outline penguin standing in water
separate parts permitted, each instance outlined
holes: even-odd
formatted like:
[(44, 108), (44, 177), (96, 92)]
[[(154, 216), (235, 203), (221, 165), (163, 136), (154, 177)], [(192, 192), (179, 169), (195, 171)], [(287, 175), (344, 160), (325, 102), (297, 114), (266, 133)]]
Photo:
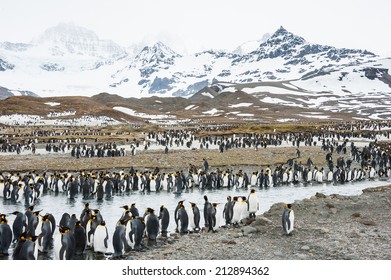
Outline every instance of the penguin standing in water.
[(16, 211), (11, 214), (16, 215), (16, 217), (14, 221), (12, 226), (14, 237), (14, 241), (15, 241), (19, 240), (23, 232), (25, 232), (27, 228), (27, 221), (26, 217), (23, 213)]
[(81, 255), (84, 253), (86, 246), (86, 237), (85, 228), (82, 226), (80, 221), (76, 221), (73, 232), (74, 233), (75, 245), (75, 255)]
[(147, 216), (145, 217), (146, 231), (146, 236), (147, 236), (149, 240), (153, 240), (155, 241), (158, 235), (159, 231), (159, 220), (157, 216), (155, 215), (154, 210), (155, 209), (147, 208)]
[(290, 235), (294, 228), (294, 212), (292, 208), (291, 210), (292, 205), (291, 204), (287, 204), (285, 207), (282, 217), (282, 224), (284, 232), (286, 235)]
[(145, 227), (145, 223), (142, 217), (138, 217), (136, 218), (132, 216), (131, 219), (131, 230), (129, 233), (129, 241), (130, 243), (136, 251), (140, 251), (142, 249), (142, 245), (141, 243), (143, 238)]
[(74, 253), (75, 244), (75, 240), (73, 235), (68, 227), (59, 227), (59, 234), (56, 238), (54, 244), (55, 258), (58, 260), (69, 260), (73, 257)]
[(255, 214), (259, 209), (259, 204), (257, 196), (255, 192), (255, 189), (252, 189), (250, 192), (250, 193), (247, 200), (248, 202), (247, 206), (249, 207), (247, 209), (249, 213), (249, 218), (254, 218), (255, 220), (256, 214)]
[(87, 247), (91, 247), (93, 246), (94, 236), (95, 231), (98, 225), (97, 218), (97, 216), (92, 214), (86, 226), (86, 231)]
[(166, 237), (168, 232), (167, 230), (168, 228), (170, 217), (168, 209), (162, 205), (160, 208), (158, 219), (159, 219), (161, 231), (162, 236)]
[(108, 237), (108, 232), (105, 221), (101, 221), (101, 223), (96, 227), (93, 240), (93, 244), (94, 252), (101, 253), (106, 253), (108, 246), (108, 241), (109, 235)]
[(20, 237), (15, 247), (13, 254), (13, 259), (16, 260), (37, 260), (38, 258), (38, 248), (36, 244), (37, 236), (28, 236), (26, 232), (24, 232)]
[(227, 196), (227, 201), (224, 207), (223, 213), (223, 217), (225, 220), (226, 225), (232, 224), (231, 223), (233, 215), (233, 208), (234, 202), (232, 200), (231, 196)]
[(190, 202), (190, 208), (188, 212), (189, 224), (189, 226), (193, 231), (198, 232), (200, 231), (200, 212), (198, 206), (194, 203)]
[(52, 225), (49, 219), (49, 215), (46, 215), (42, 217), (42, 221), (41, 232), (39, 236), (38, 237), (37, 243), (39, 251), (44, 252), (42, 253), (47, 253), (52, 243), (53, 236), (52, 229)]
[(125, 232), (126, 234), (126, 226), (127, 220), (121, 219), (120, 219), (117, 224), (113, 235), (113, 240), (112, 240), (114, 252), (113, 257), (119, 257), (123, 255), (127, 244), (126, 239)]
[(3, 255), (8, 256), (8, 250), (12, 241), (12, 232), (11, 228), (8, 223), (8, 220), (6, 219), (6, 215), (2, 214), (0, 214), (0, 255)]

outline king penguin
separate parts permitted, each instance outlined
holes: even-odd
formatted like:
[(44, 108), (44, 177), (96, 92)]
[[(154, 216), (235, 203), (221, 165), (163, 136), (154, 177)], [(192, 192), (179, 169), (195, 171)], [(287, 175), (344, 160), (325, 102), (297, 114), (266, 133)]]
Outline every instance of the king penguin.
[(160, 208), (159, 215), (158, 219), (159, 217), (161, 232), (162, 236), (167, 236), (168, 231), (167, 231), (169, 224), (170, 217), (168, 209), (162, 205)]
[(145, 218), (146, 228), (146, 234), (149, 240), (156, 240), (157, 237), (159, 232), (159, 220), (157, 216), (155, 214), (154, 209), (148, 208), (147, 209), (147, 217)]
[(217, 205), (216, 203), (212, 203), (210, 208), (208, 208), (207, 213), (208, 228), (208, 232), (211, 232), (209, 231), (215, 232), (215, 229), (218, 227), (217, 222), (217, 208), (216, 210)]
[(292, 204), (286, 204), (285, 207), (282, 217), (282, 224), (284, 232), (286, 235), (290, 235), (294, 228), (294, 213), (293, 209), (291, 209)]
[(188, 212), (189, 222), (189, 228), (195, 232), (199, 232), (200, 230), (200, 212), (198, 206), (194, 203), (190, 202), (190, 208)]
[(52, 226), (48, 215), (44, 215), (43, 217), (42, 215), (42, 223), (41, 232), (39, 236), (38, 237), (37, 243), (39, 251), (44, 252), (42, 253), (47, 253), (50, 248), (52, 244), (53, 235), (52, 232)]
[(208, 221), (208, 212), (211, 207), (212, 209), (212, 206), (210, 202), (209, 203), (208, 198), (205, 194), (204, 199), (204, 215), (205, 227), (208, 227), (209, 226)]
[(184, 200), (180, 201), (179, 201), (176, 208), (174, 212), (174, 219), (176, 224), (176, 228), (175, 231), (178, 232), (179, 232), (179, 228), (178, 221), (179, 223), (178, 215), (178, 211), (183, 205)]
[(126, 230), (126, 223), (129, 221), (122, 219), (120, 219), (117, 224), (113, 235), (113, 239), (112, 241), (114, 252), (113, 257), (120, 257), (124, 254), (124, 250), (126, 246), (126, 238), (125, 234)]
[(69, 228), (67, 227), (59, 227), (59, 235), (57, 235), (54, 244), (55, 258), (58, 260), (71, 260), (74, 254), (75, 242), (73, 234), (71, 233)]
[(188, 233), (188, 227), (189, 221), (187, 212), (183, 204), (181, 204), (180, 207), (177, 212), (177, 217), (178, 223), (179, 233), (182, 234)]
[(130, 245), (131, 244), (133, 244), (133, 248), (137, 251), (140, 251), (142, 248), (142, 241), (144, 233), (145, 227), (145, 223), (142, 217), (131, 217), (131, 230), (129, 234)]
[(250, 192), (250, 193), (247, 200), (248, 202), (248, 209), (247, 209), (249, 213), (249, 217), (255, 219), (256, 215), (255, 213), (259, 210), (259, 204), (257, 196), (255, 192), (255, 189), (252, 189)]
[(96, 227), (93, 240), (93, 244), (94, 252), (101, 253), (106, 253), (108, 246), (108, 232), (105, 221), (101, 221), (101, 223)]
[(231, 196), (227, 196), (227, 201), (224, 207), (223, 213), (223, 217), (225, 220), (226, 225), (232, 224), (231, 223), (233, 216), (233, 208), (234, 202), (232, 200)]
[[(12, 213), (12, 214), (16, 216), (12, 226), (14, 237), (14, 241), (18, 241), (22, 234), (22, 233), (26, 231), (27, 227), (27, 221), (26, 217), (23, 213), (16, 211)], [(25, 238), (26, 240), (26, 237)]]
[(139, 212), (135, 205), (135, 203), (131, 204), (131, 206), (129, 210), (132, 214), (134, 217), (139, 217)]
[(231, 221), (234, 226), (238, 226), (241, 219), (242, 214), (243, 210), (241, 205), (242, 199), (241, 197), (233, 197), (233, 214), (232, 219)]
[(11, 228), (8, 223), (8, 220), (6, 219), (6, 215), (2, 214), (0, 216), (0, 255), (4, 255), (7, 256), (8, 254), (8, 250), (12, 241), (12, 232)]
[(83, 254), (86, 247), (86, 235), (84, 227), (82, 226), (80, 221), (76, 221), (73, 232), (74, 233), (75, 245), (75, 255), (81, 255)]
[(38, 258), (38, 247), (36, 244), (37, 236), (28, 236), (26, 232), (24, 232), (20, 237), (15, 247), (13, 254), (13, 259), (16, 260), (37, 260)]

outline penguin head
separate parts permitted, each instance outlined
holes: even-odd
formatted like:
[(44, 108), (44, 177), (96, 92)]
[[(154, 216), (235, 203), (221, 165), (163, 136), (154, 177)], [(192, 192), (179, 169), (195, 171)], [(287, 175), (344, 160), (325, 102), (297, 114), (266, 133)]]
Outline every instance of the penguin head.
[(106, 226), (106, 222), (103, 220), (102, 222), (101, 220), (100, 226)]
[(61, 226), (59, 228), (60, 233), (62, 234), (70, 232), (70, 228), (69, 227), (65, 227)]
[(4, 214), (1, 214), (0, 220), (0, 224), (7, 224), (8, 222), (8, 220), (6, 219)]
[(147, 208), (146, 211), (147, 213), (152, 214), (154, 213), (154, 209), (150, 208)]
[(218, 203), (212, 203), (212, 207), (215, 208), (217, 207)]
[(81, 227), (81, 222), (79, 221), (78, 220), (75, 224), (75, 226), (79, 227), (80, 225)]
[(43, 209), (36, 211), (33, 212), (34, 217), (35, 216), (38, 216), (39, 214), (42, 210)]
[(251, 192), (249, 193), (254, 194), (255, 193), (255, 189), (251, 189)]
[(208, 202), (208, 198), (205, 194), (204, 197), (205, 202)]
[(28, 233), (26, 232), (24, 232), (20, 235), (19, 240), (22, 241), (26, 241), (28, 236)]
[(29, 238), (28, 239), (33, 242), (35, 242), (38, 238), (38, 236), (29, 236)]
[(161, 205), (160, 207), (160, 211), (162, 211), (164, 209), (164, 205)]
[(196, 203), (190, 202), (189, 203), (191, 204), (191, 208), (192, 208), (196, 207)]

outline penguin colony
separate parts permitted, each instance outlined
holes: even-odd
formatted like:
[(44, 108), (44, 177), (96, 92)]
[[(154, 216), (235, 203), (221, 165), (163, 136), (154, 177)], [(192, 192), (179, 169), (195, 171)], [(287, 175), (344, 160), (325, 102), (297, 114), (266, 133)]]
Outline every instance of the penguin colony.
[[(119, 258), (127, 254), (131, 251), (140, 251), (145, 247), (144, 241), (155, 242), (159, 236), (167, 237), (170, 220), (170, 212), (163, 204), (156, 214), (154, 209), (147, 208), (142, 216), (135, 204), (121, 206), (123, 211), (116, 224), (113, 236), (109, 237), (106, 223), (99, 209), (92, 209), (87, 202), (79, 215), (64, 213), (58, 221), (49, 213), (41, 214), (42, 210), (35, 210), (35, 205), (29, 206), (24, 214), (17, 211), (5, 214), (0, 214), (0, 255), (8, 256), (10, 248), (14, 247), (12, 254), (12, 260), (37, 260), (39, 256), (54, 252), (54, 258), (58, 260), (69, 260), (77, 256), (83, 255), (87, 250), (92, 251), (96, 254), (106, 254), (111, 240), (114, 251), (109, 253), (113, 258)], [(176, 226), (175, 231), (180, 234), (205, 231), (214, 233), (222, 226), (239, 226), (243, 218), (255, 218), (255, 214), (259, 209), (259, 201), (253, 188), (248, 196), (228, 197), (226, 203), (218, 203), (210, 202), (205, 194), (203, 208), (204, 224), (201, 226), (201, 212), (197, 205), (192, 202), (179, 201), (173, 214)], [(12, 226), (8, 223), (7, 215), (15, 215)]]
[[(245, 189), (249, 187), (265, 188), (282, 184), (324, 182), (343, 183), (349, 181), (387, 177), (391, 177), (391, 159), (389, 150), (379, 148), (375, 142), (360, 150), (353, 143), (349, 144), (352, 158), (345, 162), (343, 157), (338, 158), (335, 167), (332, 156), (334, 152), (346, 154), (348, 141), (339, 144), (337, 140), (320, 140), (326, 135), (333, 135), (339, 140), (352, 134), (335, 134), (329, 127), (325, 127), (325, 132), (318, 138), (322, 149), (329, 152), (326, 157), (328, 169), (314, 167), (310, 157), (305, 165), (293, 159), (288, 160), (287, 164), (247, 174), (241, 170), (212, 171), (205, 159), (202, 168), (197, 169), (190, 163), (187, 174), (181, 171), (162, 173), (158, 168), (152, 172), (139, 172), (131, 168), (126, 174), (124, 170), (117, 172), (92, 172), (81, 171), (77, 174), (67, 173), (39, 174), (32, 172), (26, 174), (0, 173), (0, 197), (13, 203), (23, 203), (28, 207), (25, 213), (15, 211), (11, 213), (0, 214), (0, 255), (7, 255), (13, 246), (12, 259), (37, 259), (39, 255), (54, 252), (55, 259), (71, 259), (78, 255), (82, 255), (89, 250), (99, 254), (106, 254), (111, 240), (113, 248), (112, 257), (120, 257), (132, 250), (143, 250), (145, 239), (153, 241), (159, 236), (167, 236), (171, 214), (174, 219), (177, 233), (199, 232), (203, 228), (210, 232), (216, 232), (221, 225), (239, 226), (243, 218), (254, 218), (259, 206), (257, 197), (253, 188), (247, 197), (235, 196), (228, 196), (224, 203), (210, 202), (205, 195), (202, 212), (194, 202), (179, 201), (176, 209), (172, 212), (162, 205), (159, 210), (147, 208), (142, 216), (134, 204), (122, 206), (124, 212), (116, 224), (113, 235), (109, 237), (106, 223), (99, 209), (94, 209), (87, 203), (79, 217), (75, 214), (64, 213), (61, 218), (56, 220), (50, 213), (43, 214), (41, 210), (33, 210), (43, 193), (64, 193), (70, 199), (75, 199), (78, 194), (82, 194), (83, 199), (94, 199), (98, 201), (117, 193), (136, 191), (148, 192), (167, 191), (179, 193), (189, 188), (210, 189), (216, 188)], [(252, 135), (239, 138), (218, 138), (207, 137), (201, 138), (201, 144), (207, 148), (208, 143), (219, 144), (222, 149), (258, 146), (277, 145), (284, 141), (292, 141), (293, 145), (298, 147), (303, 142), (307, 145), (317, 145), (312, 141), (316, 135), (288, 134), (276, 136), (268, 135), (264, 136)], [(282, 228), (285, 234), (290, 235), (294, 227), (294, 214), (292, 206), (288, 204), (282, 214)], [(168, 138), (153, 133), (147, 136), (162, 145), (172, 145), (172, 135)], [(10, 215), (15, 215), (12, 227), (6, 218)], [(369, 138), (380, 132), (367, 134)], [(183, 145), (180, 141), (173, 144)], [(352, 167), (354, 162), (359, 167)]]

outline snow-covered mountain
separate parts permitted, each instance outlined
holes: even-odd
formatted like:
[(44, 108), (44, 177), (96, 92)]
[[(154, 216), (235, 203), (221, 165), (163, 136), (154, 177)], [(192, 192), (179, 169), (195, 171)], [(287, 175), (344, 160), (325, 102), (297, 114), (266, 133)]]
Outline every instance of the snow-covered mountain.
[(236, 48), (233, 52), (235, 54), (244, 55), (256, 50), (259, 46), (261, 44), (268, 40), (271, 36), (273, 34), (267, 33), (265, 34), (264, 34), (260, 40), (254, 40), (243, 43)]
[[(111, 41), (100, 39), (93, 31), (71, 24), (60, 24), (49, 29), (29, 43), (0, 42), (0, 86), (19, 92), (32, 92), (41, 96), (83, 95), (91, 96), (99, 92), (108, 92), (126, 97), (144, 97), (153, 95), (190, 97), (204, 88), (216, 84), (222, 90), (234, 91), (244, 89), (264, 102), (285, 104), (311, 108), (315, 106), (329, 110), (352, 110), (348, 103), (358, 98), (362, 104), (376, 104), (389, 98), (391, 81), (389, 73), (391, 60), (379, 57), (370, 51), (334, 47), (310, 43), (303, 38), (292, 33), (281, 27), (271, 35), (267, 35), (258, 42), (247, 42), (239, 46), (235, 51), (209, 50), (187, 55), (178, 54), (162, 42), (140, 48), (138, 44), (125, 48)], [(362, 106), (356, 105), (356, 111), (364, 112)]]
[(42, 34), (33, 40), (32, 45), (44, 48), (53, 56), (64, 56), (68, 54), (74, 54), (82, 56), (90, 56), (105, 59), (113, 59), (125, 56), (126, 52), (122, 47), (111, 41), (107, 40), (102, 40), (92, 31), (71, 23), (62, 23), (54, 27), (49, 28)]

